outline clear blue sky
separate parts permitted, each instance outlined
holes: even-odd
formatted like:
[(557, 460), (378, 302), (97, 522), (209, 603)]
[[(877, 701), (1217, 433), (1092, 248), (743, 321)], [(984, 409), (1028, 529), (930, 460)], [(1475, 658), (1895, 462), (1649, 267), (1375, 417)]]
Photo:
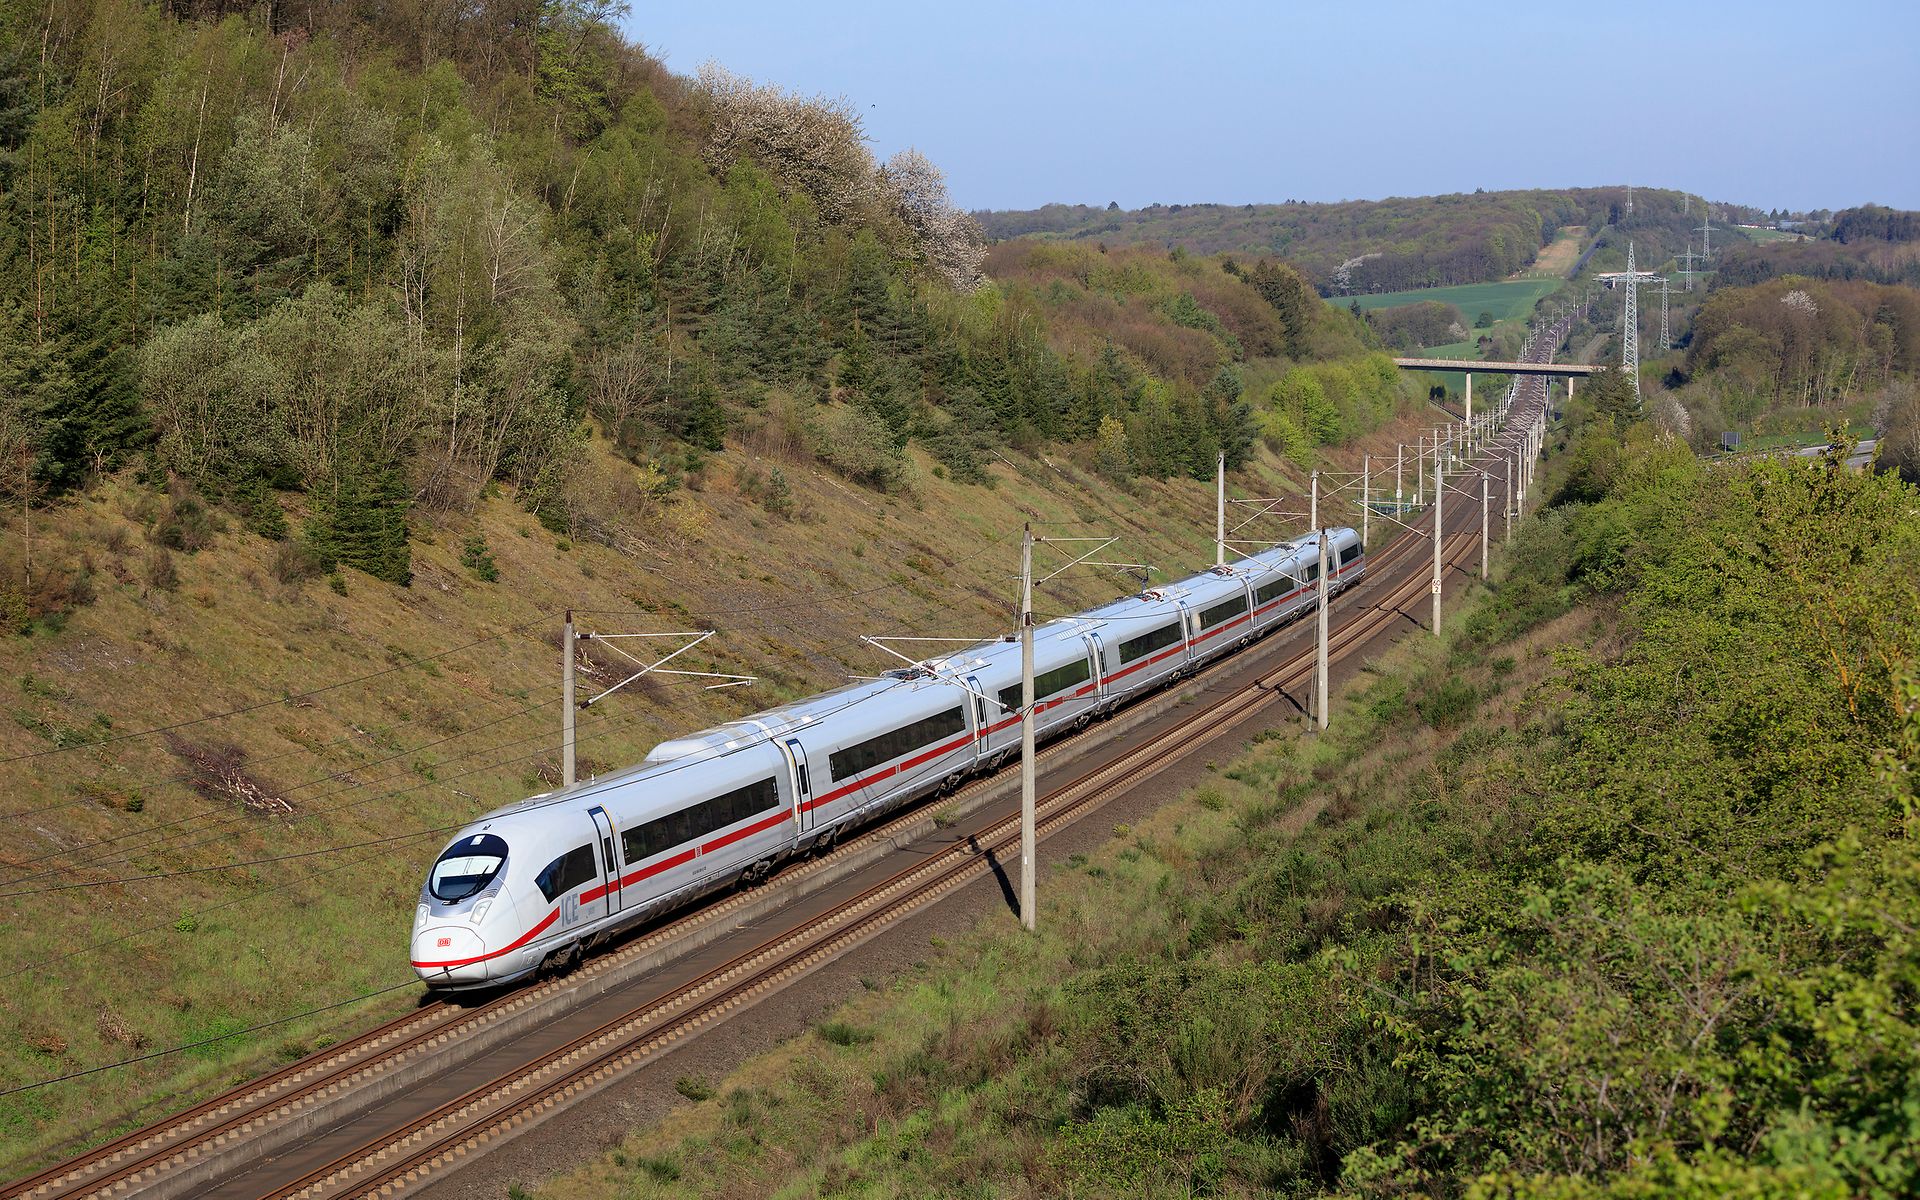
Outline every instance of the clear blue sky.
[(1107, 204), (1332, 200), (1518, 187), (1620, 184), (1669, 187), (1764, 207), (1837, 208), (1868, 201), (1920, 209), (1920, 0), (1714, 3), (1455, 4), (1352, 0), (1317, 3), (1188, 0), (939, 4), (834, 0), (794, 3), (635, 0), (625, 30), (684, 75), (708, 60), (800, 92), (845, 95), (860, 109), (877, 155), (914, 145), (945, 169), (956, 201), (965, 207), (1024, 208), (1055, 201)]

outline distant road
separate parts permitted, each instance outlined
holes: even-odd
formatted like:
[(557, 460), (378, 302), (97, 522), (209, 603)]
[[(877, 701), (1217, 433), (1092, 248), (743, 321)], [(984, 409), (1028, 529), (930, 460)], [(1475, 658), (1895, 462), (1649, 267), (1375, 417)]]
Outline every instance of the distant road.
[[(1858, 442), (1845, 461), (1847, 466), (1857, 469), (1866, 469), (1871, 462), (1877, 443), (1877, 439), (1866, 439)], [(1794, 451), (1795, 456), (1806, 457), (1819, 457), (1827, 452), (1828, 446), (1816, 445)]]

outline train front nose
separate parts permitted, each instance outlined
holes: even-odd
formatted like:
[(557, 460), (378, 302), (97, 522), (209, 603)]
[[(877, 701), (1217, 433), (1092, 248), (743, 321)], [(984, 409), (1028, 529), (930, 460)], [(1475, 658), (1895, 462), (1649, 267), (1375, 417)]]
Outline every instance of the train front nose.
[(489, 977), (486, 946), (483, 938), (465, 921), (457, 923), (429, 924), (417, 930), (413, 939), (412, 964), (424, 982), (436, 986), (470, 986), (487, 982)]

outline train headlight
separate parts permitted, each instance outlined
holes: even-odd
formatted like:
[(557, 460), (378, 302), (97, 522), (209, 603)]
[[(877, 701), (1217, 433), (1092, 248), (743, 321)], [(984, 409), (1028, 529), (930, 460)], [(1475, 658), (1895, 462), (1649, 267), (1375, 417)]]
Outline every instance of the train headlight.
[(429, 915), (429, 906), (423, 903), (417, 906), (416, 914), (415, 927), (417, 929), (425, 924)]
[(476, 923), (482, 921), (494, 901), (491, 897), (480, 901), (473, 908), (471, 915), (471, 922)]

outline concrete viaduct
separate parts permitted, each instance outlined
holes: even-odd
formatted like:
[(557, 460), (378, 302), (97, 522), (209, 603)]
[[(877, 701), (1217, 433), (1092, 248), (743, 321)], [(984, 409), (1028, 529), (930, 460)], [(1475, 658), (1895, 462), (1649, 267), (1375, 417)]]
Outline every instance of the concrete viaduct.
[(1547, 363), (1419, 358), (1396, 358), (1392, 361), (1398, 367), (1409, 370), (1440, 371), (1510, 375), (1530, 375), (1569, 378), (1590, 376), (1600, 371), (1603, 367), (1589, 364)]
[(1506, 375), (1525, 375), (1566, 378), (1569, 400), (1573, 398), (1575, 378), (1592, 375), (1605, 368), (1590, 364), (1517, 362), (1403, 357), (1393, 359), (1394, 365), (1405, 370), (1461, 372), (1465, 374), (1465, 411), (1470, 421), (1472, 410), (1472, 378), (1474, 373)]

